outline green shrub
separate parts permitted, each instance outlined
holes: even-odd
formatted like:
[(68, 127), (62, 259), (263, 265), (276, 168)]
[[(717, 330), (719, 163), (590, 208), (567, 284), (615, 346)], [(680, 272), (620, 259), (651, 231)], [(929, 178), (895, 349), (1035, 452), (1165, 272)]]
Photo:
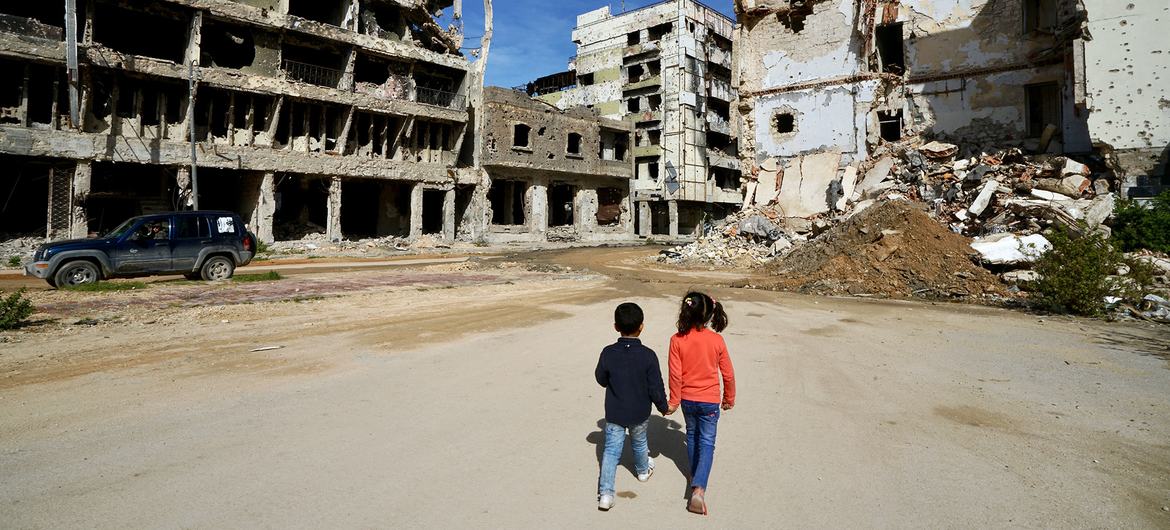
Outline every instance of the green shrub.
[(1147, 249), (1170, 253), (1170, 191), (1165, 191), (1153, 200), (1153, 206), (1148, 208), (1132, 200), (1123, 200), (1118, 202), (1115, 212), (1113, 226), (1113, 240), (1123, 251), (1130, 252), (1140, 249)]
[(272, 250), (271, 245), (261, 241), (257, 241), (256, 255), (263, 254), (269, 254)]
[(34, 311), (32, 303), (23, 296), (24, 289), (12, 293), (6, 297), (0, 298), (0, 330), (13, 329), (21, 325), (32, 315)]
[(1058, 229), (1048, 236), (1053, 248), (1037, 261), (1035, 269), (1042, 277), (1035, 284), (1036, 302), (1040, 308), (1054, 312), (1093, 316), (1101, 315), (1105, 310), (1104, 297), (1122, 295), (1123, 283), (1110, 278), (1124, 262), (1124, 256), (1099, 235), (1091, 233), (1078, 238), (1072, 237), (1066, 229)]
[(20, 256), (11, 256), (6, 263), (10, 267), (19, 267), (23, 264)]

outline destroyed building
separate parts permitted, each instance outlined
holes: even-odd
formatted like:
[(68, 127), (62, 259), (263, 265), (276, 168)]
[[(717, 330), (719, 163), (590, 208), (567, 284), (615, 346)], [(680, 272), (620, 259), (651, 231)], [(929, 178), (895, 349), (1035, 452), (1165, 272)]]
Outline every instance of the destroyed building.
[(637, 208), (636, 229), (639, 235), (690, 235), (706, 215), (721, 218), (742, 202), (737, 136), (730, 116), (737, 97), (732, 82), (732, 42), (734, 22), (714, 9), (693, 0), (668, 0), (614, 16), (608, 6), (580, 15), (573, 33), (578, 55), (571, 59), (570, 70), (539, 79), (522, 89), (563, 109), (580, 106), (596, 109), (603, 117), (626, 120), (636, 124), (635, 141), (630, 150), (636, 166), (632, 197)]
[(631, 182), (634, 172), (630, 149), (634, 128), (632, 122), (599, 118), (594, 111), (581, 107), (563, 111), (547, 103), (510, 89), (487, 87), (484, 96), (485, 124), (482, 163), (490, 181), (483, 204), (482, 223), (487, 227), (480, 239), (490, 242), (539, 241), (597, 241), (628, 240), (634, 237), (634, 218), (631, 199)]
[[(50, 2), (4, 2), (0, 8), (0, 190), (5, 202), (0, 214), (0, 231), (10, 235), (41, 235), (54, 238), (102, 233), (132, 215), (192, 207), (238, 211), (263, 241), (321, 233), (329, 238), (405, 236), (428, 233), (455, 238), (456, 204), (466, 204), (471, 192), (461, 185), (478, 183), (476, 173), (459, 169), (468, 126), (469, 63), (459, 52), (462, 35), (439, 27), (433, 14), (456, 3), (452, 0), (160, 0), (145, 2), (69, 0)], [(70, 47), (67, 26), (76, 26), (77, 48)], [(66, 24), (66, 10), (76, 9), (74, 24)], [(74, 49), (79, 69), (70, 71)]]
[(1170, 21), (1170, 8), (1165, 1), (1146, 0), (1118, 3), (1093, 0), (735, 0), (738, 17), (736, 85), (741, 99), (738, 109), (742, 125), (741, 157), (746, 173), (759, 176), (761, 189), (779, 181), (804, 199), (789, 202), (787, 215), (810, 216), (833, 208), (832, 183), (870, 156), (877, 145), (916, 136), (956, 143), (971, 155), (1004, 147), (1021, 147), (1030, 152), (1090, 155), (1096, 151), (1121, 179), (1121, 194), (1146, 196), (1166, 187), (1165, 174), (1170, 138), (1170, 95), (1167, 90), (1170, 61), (1160, 30)]

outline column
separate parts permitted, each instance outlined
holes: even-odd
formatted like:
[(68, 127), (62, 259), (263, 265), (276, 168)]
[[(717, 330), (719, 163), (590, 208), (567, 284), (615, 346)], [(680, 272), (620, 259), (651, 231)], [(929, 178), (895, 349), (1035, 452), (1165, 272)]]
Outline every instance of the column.
[(533, 181), (526, 198), (525, 212), (528, 223), (528, 232), (540, 239), (545, 239), (548, 228), (548, 185), (547, 181), (543, 179)]
[(444, 240), (453, 241), (456, 236), (456, 224), (458, 221), (455, 216), (456, 196), (455, 188), (446, 191), (444, 195), (443, 212), (443, 228), (442, 235)]
[(422, 183), (415, 183), (411, 189), (410, 206), (410, 237), (417, 237), (421, 236), (423, 231), (423, 197), (424, 189)]
[(332, 177), (330, 180), (327, 208), (327, 227), (326, 232), (327, 238), (331, 241), (340, 241), (343, 237), (341, 222), (342, 194), (342, 182), (340, 177)]
[(88, 218), (86, 209), (84, 205), (91, 189), (92, 166), (89, 161), (79, 161), (76, 165), (72, 180), (72, 191), (70, 229), (70, 237), (75, 238), (84, 238), (88, 236)]
[(275, 172), (264, 172), (259, 183), (259, 191), (250, 221), (253, 232), (260, 241), (266, 243), (274, 243), (273, 220), (276, 207), (274, 186), (275, 182)]
[(648, 237), (652, 235), (652, 213), (651, 206), (649, 201), (636, 201), (638, 220), (638, 236), (643, 237)]
[(668, 201), (669, 237), (675, 238), (679, 236), (679, 219), (678, 202), (673, 200)]

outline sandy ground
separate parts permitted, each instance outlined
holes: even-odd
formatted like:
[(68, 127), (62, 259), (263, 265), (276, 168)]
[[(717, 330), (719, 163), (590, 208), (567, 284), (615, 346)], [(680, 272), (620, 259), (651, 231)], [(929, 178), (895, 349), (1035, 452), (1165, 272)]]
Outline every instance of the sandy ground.
[[(636, 259), (653, 249), (595, 249), (391, 268), (300, 271), (279, 282), (230, 285), (162, 281), (143, 291), (108, 293), (31, 292), (42, 311), (39, 324), (0, 338), (0, 527), (577, 527), (606, 525), (756, 527), (1075, 527), (1170, 528), (1170, 369), (1165, 328), (1054, 318), (969, 306), (806, 297), (725, 287), (745, 280), (739, 273), (649, 269)], [(721, 420), (707, 519), (684, 512), (685, 455), (679, 415), (651, 421), (650, 445), (659, 469), (649, 483), (638, 483), (628, 468), (618, 474), (619, 504), (606, 514), (594, 508), (603, 393), (591, 378), (599, 349), (612, 339), (611, 308), (625, 299), (640, 302), (649, 314), (644, 339), (663, 362), (678, 298), (689, 287), (707, 287), (729, 307), (732, 325), (725, 333), (738, 374), (739, 404)]]

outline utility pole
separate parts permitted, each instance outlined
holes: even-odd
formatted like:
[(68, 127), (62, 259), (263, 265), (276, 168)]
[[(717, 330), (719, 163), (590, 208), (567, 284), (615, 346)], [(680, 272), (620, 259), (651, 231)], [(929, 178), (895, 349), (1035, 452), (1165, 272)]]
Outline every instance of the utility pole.
[(196, 92), (194, 62), (193, 59), (189, 64), (189, 92), (188, 115), (189, 129), (191, 152), (191, 166), (190, 171), (192, 191), (192, 206), (194, 210), (199, 210), (199, 199), (197, 169), (196, 134), (195, 118), (194, 113)]
[(76, 19), (76, 0), (65, 0), (65, 15), (66, 51), (67, 70), (71, 126), (75, 128), (80, 127), (79, 104), (79, 93), (78, 88), (79, 82), (78, 49)]

